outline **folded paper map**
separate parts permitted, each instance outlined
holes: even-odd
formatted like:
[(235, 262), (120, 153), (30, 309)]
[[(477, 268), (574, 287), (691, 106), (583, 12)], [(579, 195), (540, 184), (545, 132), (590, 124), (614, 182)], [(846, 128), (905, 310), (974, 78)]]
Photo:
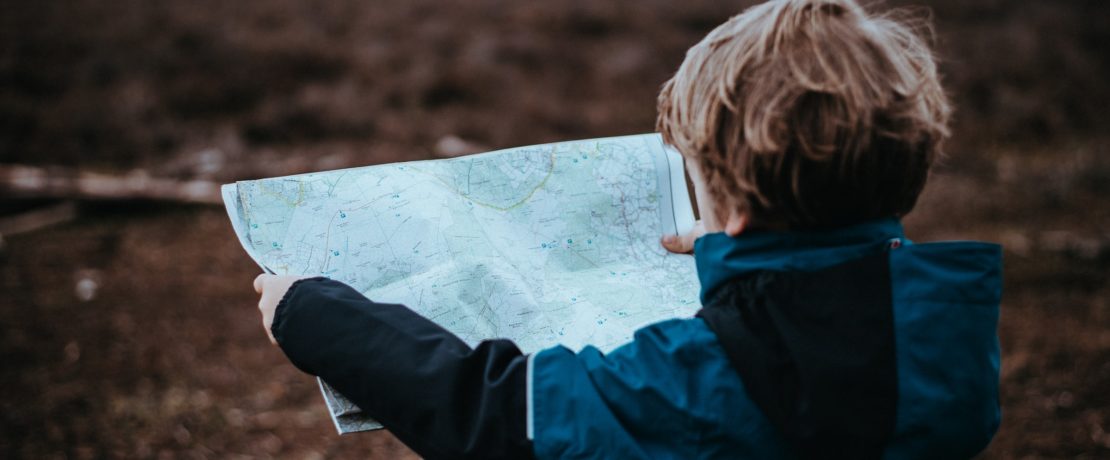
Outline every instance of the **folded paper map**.
[[(239, 182), (222, 186), (223, 197), (236, 234), (248, 254), (268, 273), (328, 277), (346, 283), (376, 301), (404, 304), (451, 331), (472, 346), (487, 338), (509, 338), (528, 354), (559, 343), (575, 349), (590, 343), (606, 351), (630, 340), (636, 328), (664, 319), (692, 315), (698, 308), (698, 286), (692, 257), (666, 253), (659, 244), (660, 236), (688, 231), (695, 223), (680, 156), (665, 146), (658, 134), (649, 134), (535, 145), (449, 159), (407, 162)], [(325, 402), (340, 433), (381, 428), (352, 403), (321, 381)]]

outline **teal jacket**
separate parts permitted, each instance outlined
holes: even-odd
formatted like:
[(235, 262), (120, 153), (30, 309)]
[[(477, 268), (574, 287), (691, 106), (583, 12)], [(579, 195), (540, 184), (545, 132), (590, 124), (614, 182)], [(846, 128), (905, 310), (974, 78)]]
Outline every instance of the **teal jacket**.
[(527, 433), (537, 458), (732, 458), (968, 458), (985, 449), (999, 425), (999, 345), (996, 333), (1001, 292), (1001, 247), (975, 242), (910, 243), (897, 220), (890, 219), (829, 231), (797, 232), (749, 232), (733, 238), (716, 232), (696, 241), (695, 254), (704, 308), (697, 318), (669, 320), (640, 329), (631, 342), (607, 354), (588, 346), (576, 353), (564, 347), (553, 347), (528, 357)]
[(972, 242), (913, 244), (904, 238), (899, 221), (884, 220), (851, 227), (815, 232), (747, 232), (735, 238), (713, 233), (698, 240), (695, 249), (703, 309), (693, 318), (669, 320), (641, 328), (630, 342), (605, 355), (591, 346), (576, 352), (560, 346), (525, 356), (511, 340), (487, 340), (474, 347), (403, 305), (373, 302), (345, 284), (321, 277), (294, 282), (275, 310), (272, 335), (295, 366), (328, 382), (420, 455), (429, 459), (602, 458), (606, 459), (969, 458), (984, 449), (998, 427), (999, 347), (996, 332), (1001, 285), (999, 246)]

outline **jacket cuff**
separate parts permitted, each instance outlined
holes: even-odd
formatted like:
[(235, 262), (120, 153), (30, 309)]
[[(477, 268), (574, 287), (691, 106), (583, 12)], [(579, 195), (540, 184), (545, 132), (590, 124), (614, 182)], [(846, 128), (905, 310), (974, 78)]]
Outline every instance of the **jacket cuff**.
[(302, 278), (293, 282), (283, 295), (275, 308), (274, 316), (270, 327), (270, 331), (275, 340), (280, 346), (282, 342), (285, 321), (288, 316), (287, 312), (291, 307), (289, 305), (293, 296), (295, 291), (303, 284), (310, 282), (318, 282), (328, 279), (324, 277)]

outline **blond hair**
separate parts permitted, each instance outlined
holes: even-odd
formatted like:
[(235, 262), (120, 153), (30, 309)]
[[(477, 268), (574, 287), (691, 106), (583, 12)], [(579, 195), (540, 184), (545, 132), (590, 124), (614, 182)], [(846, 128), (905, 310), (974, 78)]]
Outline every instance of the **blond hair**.
[(901, 216), (912, 210), (943, 139), (947, 138), (950, 107), (940, 84), (933, 55), (920, 34), (922, 28), (890, 15), (871, 15), (852, 0), (779, 0), (757, 5), (723, 23), (687, 52), (685, 61), (659, 94), (657, 127), (666, 141), (698, 165), (720, 218), (729, 210), (752, 213), (755, 218), (796, 228), (843, 225), (886, 216)]

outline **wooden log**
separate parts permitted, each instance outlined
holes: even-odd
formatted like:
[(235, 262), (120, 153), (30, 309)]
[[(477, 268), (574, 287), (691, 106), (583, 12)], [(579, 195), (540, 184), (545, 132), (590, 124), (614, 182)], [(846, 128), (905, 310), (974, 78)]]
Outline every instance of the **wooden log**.
[(6, 198), (54, 198), (84, 200), (148, 200), (203, 204), (222, 205), (218, 183), (202, 180), (177, 180), (152, 177), (143, 170), (135, 170), (125, 175), (112, 175), (60, 167), (45, 168), (30, 166), (9, 164), (0, 166), (0, 193)]

